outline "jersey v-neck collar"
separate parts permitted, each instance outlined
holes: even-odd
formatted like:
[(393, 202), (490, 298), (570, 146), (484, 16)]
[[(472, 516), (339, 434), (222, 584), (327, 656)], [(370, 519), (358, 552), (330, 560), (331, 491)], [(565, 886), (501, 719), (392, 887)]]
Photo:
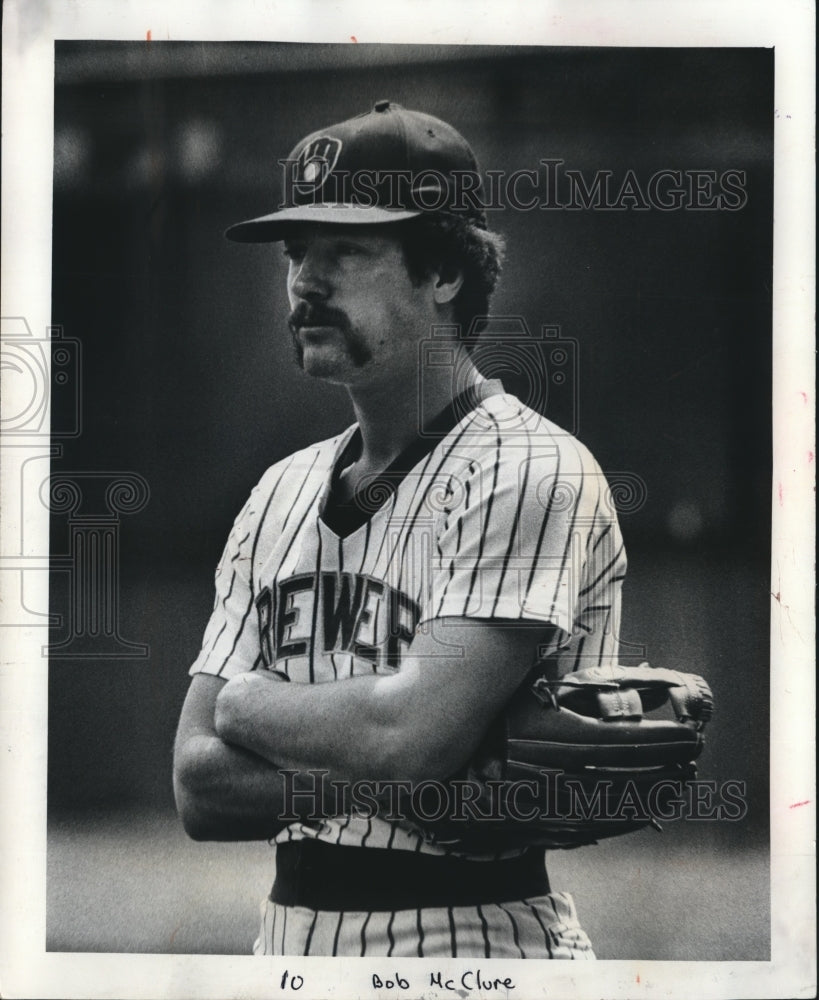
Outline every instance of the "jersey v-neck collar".
[(412, 442), (379, 474), (369, 479), (365, 489), (357, 491), (351, 498), (342, 501), (338, 498), (341, 474), (360, 452), (362, 445), (360, 429), (356, 426), (335, 462), (324, 506), (320, 516), (325, 525), (340, 538), (348, 537), (365, 524), (375, 513), (372, 498), (378, 497), (380, 509), (392, 498), (403, 481), (414, 467), (432, 452), (442, 438), (446, 437), (476, 406), (490, 396), (504, 393), (504, 389), (500, 380), (488, 379), (461, 393), (422, 429)]

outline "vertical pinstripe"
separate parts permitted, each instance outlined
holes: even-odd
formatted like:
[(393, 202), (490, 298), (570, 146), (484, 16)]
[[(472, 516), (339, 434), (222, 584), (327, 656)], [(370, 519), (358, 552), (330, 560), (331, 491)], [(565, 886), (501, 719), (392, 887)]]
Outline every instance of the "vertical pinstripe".
[(458, 957), (457, 936), (454, 915), (452, 907), (447, 907), (446, 912), (449, 926), (450, 940), (451, 944), (450, 949), (450, 953), (452, 957)]
[(396, 913), (395, 911), (391, 911), (387, 925), (386, 932), (389, 945), (386, 955), (386, 957), (391, 957), (395, 946), (395, 939), (392, 930), (393, 923), (395, 919)]
[[(311, 635), (315, 637), (317, 633), (317, 620), (320, 606), (319, 593), (319, 587), (321, 578), (322, 560), (322, 538), (318, 520), (316, 526), (316, 560), (314, 576), (314, 589), (311, 631)], [(309, 683), (315, 683), (315, 642), (310, 644), (309, 657)]]
[[(500, 468), (500, 460), (502, 443), (498, 428), (497, 421), (493, 421), (497, 432), (496, 443), (496, 453), (492, 473), (492, 485), (487, 499), (484, 525), (484, 529), (480, 536), (478, 544), (478, 553), (472, 571), (466, 598), (464, 602), (463, 615), (467, 615), (476, 580), (481, 567), (492, 510), (495, 500)], [(493, 608), (497, 608), (497, 601), (500, 595), (500, 589), (497, 594)]]
[(508, 916), (511, 925), (513, 940), (515, 947), (519, 949), (520, 953), (520, 958), (527, 958), (526, 954), (520, 942), (520, 937), (517, 923), (513, 914), (509, 909), (502, 904), (497, 904), (500, 910)]
[(313, 913), (313, 918), (310, 925), (306, 940), (304, 952), (305, 956), (310, 954), (310, 949), (313, 936), (319, 915), (318, 911)]
[(484, 944), (484, 957), (489, 958), (491, 953), (489, 935), (489, 930), (487, 922), (480, 905), (475, 908), (481, 925), (481, 933)]
[(360, 954), (362, 958), (367, 954), (366, 940), (366, 929), (368, 924), (373, 916), (372, 912), (368, 912), (361, 927), (361, 949)]
[[(274, 907), (273, 912), (273, 918), (270, 933), (270, 952), (275, 954), (273, 944), (275, 940), (275, 929), (278, 912)], [(267, 947), (268, 941), (266, 935), (263, 939), (263, 948)], [(261, 953), (266, 955), (266, 951), (262, 950)]]
[(536, 907), (527, 900), (523, 900), (524, 904), (530, 909), (543, 935), (543, 943), (547, 951), (549, 959), (553, 957), (553, 950), (551, 944), (551, 940), (549, 931), (541, 918)]
[(517, 506), (509, 533), (509, 542), (505, 553), (501, 577), (492, 607), (491, 617), (494, 617), (503, 586), (510, 560), (513, 554), (515, 542), (518, 534), (518, 528), (528, 486), (530, 470), (531, 443), (527, 428), (527, 460), (525, 464), (523, 482), (519, 494)]
[[(250, 566), (251, 582), (252, 584), (253, 563), (260, 536), (267, 514), (271, 507), (279, 486), (288, 469), (286, 468), (280, 476), (266, 501), (260, 522), (255, 534), (251, 555)], [(236, 652), (238, 642), (244, 631), (249, 616), (254, 605), (251, 585), (251, 591), (245, 612), (233, 643), (218, 671), (218, 675), (222, 675), (230, 659)], [(231, 592), (232, 592), (235, 576), (231, 583)]]
[(339, 954), (338, 947), (339, 938), (344, 918), (344, 911), (340, 911), (338, 915), (337, 923), (333, 940), (332, 949), (330, 953), (333, 957)]
[[(547, 504), (545, 514), (541, 522), (535, 552), (526, 586), (526, 594), (527, 598), (532, 587), (547, 528), (551, 521), (555, 490), (550, 490)], [(560, 470), (561, 466), (560, 459), (559, 453), (554, 473), (554, 484), (559, 483)]]

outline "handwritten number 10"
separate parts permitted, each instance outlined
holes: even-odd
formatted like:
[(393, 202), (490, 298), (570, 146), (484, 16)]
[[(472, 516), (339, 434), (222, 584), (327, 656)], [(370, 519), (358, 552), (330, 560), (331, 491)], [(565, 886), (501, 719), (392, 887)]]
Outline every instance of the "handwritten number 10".
[[(294, 974), (290, 979), (289, 985), (291, 990), (296, 991), (300, 990), (302, 988), (304, 981), (303, 977)], [(287, 987), (289, 974), (288, 970), (285, 970), (281, 979), (281, 989), (286, 989)]]

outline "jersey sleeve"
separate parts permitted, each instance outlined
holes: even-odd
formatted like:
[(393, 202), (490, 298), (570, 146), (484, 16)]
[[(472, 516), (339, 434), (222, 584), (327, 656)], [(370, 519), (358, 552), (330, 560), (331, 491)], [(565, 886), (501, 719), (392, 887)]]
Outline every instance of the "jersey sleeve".
[(262, 514), (262, 490), (257, 486), (234, 523), (215, 573), (215, 599), (212, 613), (205, 631), (199, 655), (189, 670), (189, 674), (204, 673), (227, 678), (255, 668), (260, 654), (259, 631), (252, 582), (252, 562), (255, 544), (261, 526)]
[(600, 529), (601, 493), (607, 485), (592, 455), (572, 438), (547, 435), (508, 448), (499, 438), (495, 447), (467, 466), (462, 477), (454, 477), (447, 493), (451, 496), (443, 512), (436, 535), (429, 603), (422, 613), (422, 619), (453, 617), (531, 621), (555, 626), (554, 647), (565, 645), (570, 639), (587, 570), (590, 533)]

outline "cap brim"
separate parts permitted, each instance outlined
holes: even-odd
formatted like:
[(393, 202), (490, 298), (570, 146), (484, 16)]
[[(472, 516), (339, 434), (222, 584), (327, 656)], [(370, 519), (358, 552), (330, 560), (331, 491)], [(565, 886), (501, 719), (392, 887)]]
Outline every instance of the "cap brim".
[(283, 239), (288, 228), (294, 223), (308, 222), (320, 224), (355, 225), (374, 225), (398, 222), (422, 215), (420, 210), (389, 209), (378, 207), (365, 207), (339, 203), (298, 206), (288, 208), (260, 217), (238, 223), (228, 228), (224, 235), (232, 241), (250, 243), (275, 242)]

